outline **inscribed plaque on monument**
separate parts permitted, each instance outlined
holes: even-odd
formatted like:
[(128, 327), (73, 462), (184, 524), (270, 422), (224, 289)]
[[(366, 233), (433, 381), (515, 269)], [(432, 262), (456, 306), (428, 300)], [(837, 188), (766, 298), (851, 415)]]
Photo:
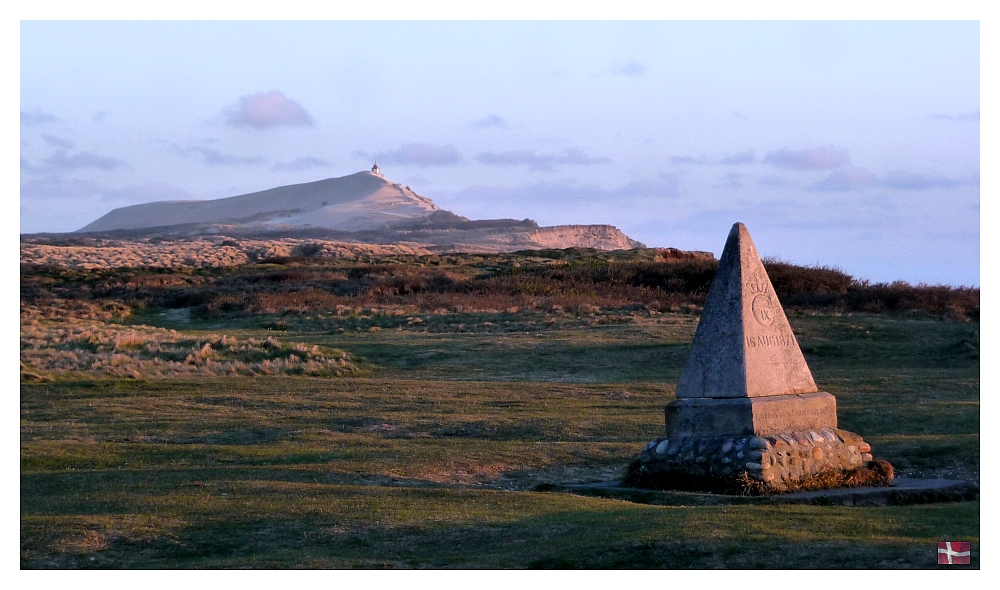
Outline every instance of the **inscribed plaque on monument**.
[(676, 394), (678, 398), (725, 398), (756, 397), (817, 392), (817, 388), (747, 229), (742, 223), (736, 223), (730, 232), (713, 281), (685, 368), (678, 383)]

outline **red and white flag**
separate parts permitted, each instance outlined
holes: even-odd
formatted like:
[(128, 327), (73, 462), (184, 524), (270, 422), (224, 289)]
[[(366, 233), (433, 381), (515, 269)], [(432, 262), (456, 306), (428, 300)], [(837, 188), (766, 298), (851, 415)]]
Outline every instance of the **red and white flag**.
[(970, 564), (971, 542), (938, 542), (938, 564)]

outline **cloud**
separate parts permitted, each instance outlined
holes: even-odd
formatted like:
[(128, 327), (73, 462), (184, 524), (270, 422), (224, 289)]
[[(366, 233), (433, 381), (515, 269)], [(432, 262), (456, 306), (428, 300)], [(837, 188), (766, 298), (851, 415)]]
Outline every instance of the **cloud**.
[(706, 156), (697, 157), (689, 156), (674, 156), (669, 159), (672, 164), (691, 165), (738, 165), (751, 164), (757, 162), (753, 150), (743, 151), (732, 154), (725, 154), (719, 158), (713, 158)]
[(828, 146), (813, 149), (795, 150), (779, 150), (768, 152), (762, 161), (782, 168), (797, 170), (826, 170), (840, 168), (850, 164), (850, 158), (847, 151), (838, 149), (832, 146)]
[(64, 171), (88, 168), (104, 170), (108, 171), (123, 167), (129, 167), (124, 162), (110, 157), (101, 156), (91, 152), (81, 152), (71, 155), (64, 150), (58, 150), (51, 156), (42, 160), (45, 169), (51, 171)]
[(240, 127), (251, 127), (257, 129), (264, 129), (285, 126), (314, 126), (313, 119), (298, 102), (285, 97), (280, 91), (271, 90), (271, 92), (244, 96), (239, 99), (239, 103), (226, 109), (226, 123), (231, 126)]
[[(452, 145), (436, 146), (423, 143), (403, 143), (399, 149), (389, 152), (378, 153), (375, 159), (389, 164), (423, 166), (447, 166), (457, 164), (461, 158), (457, 149)], [(355, 156), (365, 159), (369, 158), (369, 154), (361, 152), (354, 152)]]
[(472, 186), (457, 192), (453, 199), (469, 199), (502, 202), (524, 202), (533, 205), (557, 204), (587, 202), (600, 203), (610, 201), (619, 202), (633, 198), (664, 198), (673, 199), (679, 196), (679, 180), (672, 175), (662, 174), (656, 179), (644, 179), (607, 189), (594, 185), (578, 185), (567, 183), (557, 183), (541, 182), (515, 187), (500, 187)]
[[(253, 156), (243, 156), (225, 153), (217, 149), (206, 147), (202, 145), (194, 145), (190, 143), (186, 146), (165, 142), (169, 150), (178, 156), (189, 158), (200, 158), (204, 164), (225, 166), (240, 165), (259, 165), (267, 162), (264, 158)], [(204, 139), (201, 143), (206, 144), (216, 143), (215, 139)]]
[(506, 129), (508, 125), (506, 121), (502, 117), (495, 115), (490, 115), (484, 118), (471, 122), (470, 126), (474, 129), (480, 130), (490, 128)]
[(882, 176), (877, 176), (865, 168), (857, 167), (852, 167), (832, 172), (829, 176), (810, 185), (807, 190), (814, 191), (848, 191), (874, 187), (889, 189), (914, 191), (925, 190), (936, 188), (950, 188), (960, 186), (973, 186), (979, 184), (979, 175), (976, 173), (966, 178), (955, 178), (938, 175), (919, 174), (902, 171), (891, 171)]
[(90, 197), (96, 194), (98, 189), (97, 183), (90, 180), (66, 178), (58, 175), (52, 175), (33, 179), (20, 185), (20, 198), (57, 198), (78, 199)]
[(691, 156), (674, 156), (669, 159), (670, 163), (675, 164), (679, 164), (686, 165), (684, 164), (700, 165), (708, 163), (708, 159), (704, 157), (699, 158), (695, 158)]
[(44, 172), (41, 168), (32, 164), (26, 160), (22, 157), (20, 160), (20, 170), (26, 173), (31, 174), (38, 174)]
[(69, 149), (73, 147), (75, 143), (70, 140), (62, 138), (52, 135), (43, 133), (42, 136), (46, 143), (52, 146), (60, 148)]
[(742, 188), (744, 185), (744, 175), (736, 172), (732, 172), (727, 174), (726, 174), (723, 180), (725, 186), (729, 188)]
[[(66, 150), (60, 149), (50, 156), (42, 160), (40, 166), (34, 165), (21, 157), (20, 167), (23, 172), (31, 174), (55, 174), (82, 169), (95, 169), (109, 171), (121, 168), (129, 168), (128, 164), (118, 159), (99, 155), (91, 152), (79, 152), (75, 154), (68, 154)], [(51, 143), (62, 142), (71, 144), (72, 142), (49, 136), (45, 139)]]
[(641, 76), (648, 70), (644, 63), (631, 59), (621, 63), (613, 64), (608, 71), (609, 74), (616, 75), (630, 76), (631, 77)]
[(876, 176), (868, 170), (862, 167), (850, 167), (834, 171), (827, 177), (811, 184), (806, 190), (822, 192), (843, 191), (855, 190), (870, 187), (875, 185), (877, 181)]
[(738, 165), (754, 163), (756, 161), (754, 153), (751, 149), (745, 152), (741, 152), (734, 154), (727, 154), (717, 161), (719, 164), (730, 165)]
[(476, 155), (475, 159), (481, 163), (493, 166), (513, 166), (526, 165), (535, 170), (552, 170), (555, 165), (583, 165), (606, 164), (612, 161), (605, 157), (591, 157), (581, 150), (576, 148), (568, 148), (557, 154), (539, 154), (530, 150), (520, 150), (501, 152), (482, 152)]
[(314, 168), (333, 167), (332, 163), (326, 160), (309, 156), (303, 156), (286, 163), (278, 162), (274, 165), (273, 170), (278, 171), (300, 171)]
[(91, 119), (92, 122), (97, 123), (103, 122), (109, 114), (109, 112), (105, 110), (100, 110), (93, 115)]
[(54, 115), (36, 109), (34, 112), (20, 111), (20, 120), (21, 124), (29, 126), (35, 126), (59, 121)]
[(929, 115), (930, 119), (950, 121), (980, 121), (980, 111), (974, 111), (955, 115), (935, 113)]
[(879, 187), (903, 190), (925, 190), (933, 188), (951, 188), (957, 186), (979, 185), (979, 176), (978, 172), (971, 177), (964, 179), (959, 179), (936, 175), (929, 175), (909, 173), (902, 171), (892, 171), (880, 178), (878, 182)]

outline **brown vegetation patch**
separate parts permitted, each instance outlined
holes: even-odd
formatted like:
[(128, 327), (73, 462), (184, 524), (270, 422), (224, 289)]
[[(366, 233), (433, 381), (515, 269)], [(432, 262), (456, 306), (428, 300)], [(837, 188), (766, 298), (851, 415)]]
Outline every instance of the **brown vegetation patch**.
[(90, 270), (97, 269), (142, 267), (157, 268), (181, 268), (226, 267), (266, 260), (304, 258), (326, 258), (350, 260), (373, 256), (429, 254), (428, 250), (420, 246), (407, 244), (382, 245), (322, 240), (310, 240), (291, 238), (269, 239), (235, 239), (224, 236), (207, 236), (170, 240), (158, 238), (143, 238), (131, 240), (99, 239), (95, 238), (54, 240), (46, 238), (30, 238), (22, 242), (20, 248), (21, 263), (31, 265), (49, 265)]
[[(174, 257), (157, 262), (152, 254), (125, 264), (104, 259), (102, 253), (126, 246), (88, 247), (94, 252), (63, 259), (28, 255), (43, 244), (22, 243), (22, 264), (21, 301), (48, 301), (50, 306), (70, 305), (66, 301), (109, 301), (121, 305), (174, 308), (191, 307), (212, 316), (228, 316), (331, 312), (349, 308), (404, 308), (451, 313), (487, 312), (514, 309), (585, 315), (610, 311), (598, 323), (629, 322), (627, 311), (699, 313), (714, 277), (717, 261), (707, 257), (686, 257), (643, 249), (613, 253), (575, 249), (499, 254), (422, 255), (421, 250), (402, 245), (384, 246), (284, 239), (267, 242), (217, 238), (172, 242), (131, 244), (136, 248), (178, 248), (185, 243), (210, 255), (238, 247), (246, 256), (233, 263), (206, 259), (191, 265)], [(979, 319), (979, 288), (913, 285), (904, 282), (870, 283), (829, 267), (796, 265), (768, 259), (765, 264), (784, 309), (791, 311), (879, 312), (891, 311), (933, 315), (962, 320)], [(101, 269), (84, 272), (64, 267)], [(80, 247), (44, 245), (48, 249)]]
[(240, 338), (216, 334), (190, 336), (176, 331), (144, 326), (125, 326), (85, 320), (51, 322), (22, 318), (20, 345), (21, 374), (23, 380), (32, 381), (52, 380), (51, 374), (86, 374), (139, 379), (196, 376), (301, 374), (317, 376), (341, 376), (358, 372), (358, 368), (344, 351), (299, 343), (284, 343), (273, 337), (264, 339)]

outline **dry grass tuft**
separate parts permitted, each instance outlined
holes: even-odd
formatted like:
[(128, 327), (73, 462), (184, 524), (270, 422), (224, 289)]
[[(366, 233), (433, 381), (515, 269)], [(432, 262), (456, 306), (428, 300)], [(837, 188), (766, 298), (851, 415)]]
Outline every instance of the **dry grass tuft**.
[(52, 381), (51, 374), (82, 374), (139, 379), (202, 376), (244, 376), (289, 374), (319, 376), (341, 376), (358, 373), (359, 369), (345, 351), (300, 343), (284, 343), (273, 337), (262, 339), (249, 338), (243, 339), (217, 334), (190, 336), (176, 331), (146, 326), (126, 326), (94, 320), (59, 316), (53, 318), (42, 310), (29, 307), (29, 313), (22, 313), (20, 336), (21, 379), (25, 381)]

